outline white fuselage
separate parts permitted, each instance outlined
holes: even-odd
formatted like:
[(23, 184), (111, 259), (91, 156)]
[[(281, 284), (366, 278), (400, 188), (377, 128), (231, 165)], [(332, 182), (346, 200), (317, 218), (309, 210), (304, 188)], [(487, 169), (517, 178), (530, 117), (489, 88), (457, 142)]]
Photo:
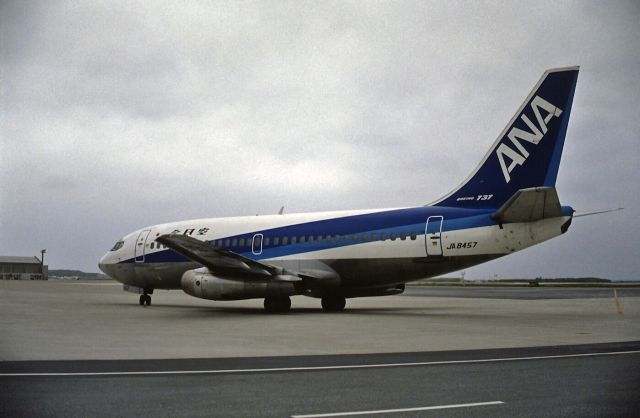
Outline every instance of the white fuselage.
[[(416, 208), (331, 212), (243, 217), (201, 219), (156, 225), (141, 229), (123, 237), (121, 248), (107, 253), (100, 261), (100, 268), (113, 278), (127, 284), (145, 288), (180, 288), (180, 278), (185, 271), (199, 267), (199, 264), (184, 258), (154, 240), (158, 237), (169, 233), (186, 234), (220, 248), (228, 249), (246, 257), (303, 274), (320, 275), (337, 278), (342, 286), (356, 287), (379, 286), (410, 281), (446, 273), (503, 256), (547, 240), (561, 234), (563, 225), (571, 219), (571, 214), (532, 222), (497, 224), (486, 211), (466, 211), (450, 217), (448, 208), (421, 207)], [(427, 220), (436, 220), (434, 231), (427, 231)]]

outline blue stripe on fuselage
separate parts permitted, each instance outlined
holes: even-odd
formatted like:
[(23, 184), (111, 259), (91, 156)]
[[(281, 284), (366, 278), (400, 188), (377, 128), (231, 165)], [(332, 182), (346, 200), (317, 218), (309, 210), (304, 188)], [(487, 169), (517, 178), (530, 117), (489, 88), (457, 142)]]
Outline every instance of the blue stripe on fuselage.
[[(247, 233), (216, 238), (216, 240), (243, 240), (250, 242), (255, 234), (263, 234), (264, 238), (270, 238), (271, 246), (264, 246), (261, 255), (252, 254), (250, 245), (223, 247), (255, 260), (287, 256), (302, 253), (367, 243), (360, 240), (354, 242), (352, 238), (354, 234), (369, 234), (376, 233), (379, 239), (381, 233), (410, 233), (415, 232), (419, 235), (424, 235), (426, 221), (429, 216), (443, 216), (444, 220), (442, 228), (442, 232), (492, 225), (496, 223), (490, 218), (493, 211), (470, 209), (435, 207), (419, 207), (415, 208), (401, 209), (359, 215), (355, 215), (258, 230)], [(172, 250), (164, 250), (145, 254), (145, 263), (184, 262), (190, 260)], [(292, 237), (313, 236), (315, 241), (310, 242), (273, 246), (273, 238)], [(342, 237), (339, 241), (325, 239), (329, 235)], [(132, 263), (136, 261), (132, 258), (121, 263)], [(320, 243), (315, 238), (322, 235), (323, 239)]]

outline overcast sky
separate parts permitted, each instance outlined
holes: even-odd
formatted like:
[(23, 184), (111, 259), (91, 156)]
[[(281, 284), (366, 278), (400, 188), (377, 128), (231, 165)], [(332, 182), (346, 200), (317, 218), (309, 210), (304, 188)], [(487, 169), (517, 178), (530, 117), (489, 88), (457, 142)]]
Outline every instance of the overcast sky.
[(557, 186), (562, 203), (581, 211), (622, 206), (625, 211), (575, 220), (568, 234), (536, 247), (468, 270), (466, 278), (584, 276), (636, 279), (640, 270), (640, 170), (640, 7), (638, 1), (576, 2), (341, 2), (316, 1), (200, 2), (109, 2), (1, 1), (0, 254), (29, 256), (46, 247), (49, 268), (74, 268), (96, 272), (98, 259), (122, 236), (144, 226), (181, 219), (275, 213), (284, 204), (288, 212), (411, 206), (430, 203), (458, 184), (475, 167), (545, 69), (580, 64), (581, 68)]

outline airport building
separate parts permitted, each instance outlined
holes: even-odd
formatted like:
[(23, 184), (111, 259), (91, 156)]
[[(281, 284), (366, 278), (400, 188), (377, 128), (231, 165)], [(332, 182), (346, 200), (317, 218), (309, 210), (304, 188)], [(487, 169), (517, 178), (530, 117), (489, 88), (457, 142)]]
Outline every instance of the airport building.
[(42, 264), (41, 260), (34, 256), (32, 257), (8, 256), (0, 256), (0, 279), (5, 280), (47, 280), (48, 274), (48, 266)]

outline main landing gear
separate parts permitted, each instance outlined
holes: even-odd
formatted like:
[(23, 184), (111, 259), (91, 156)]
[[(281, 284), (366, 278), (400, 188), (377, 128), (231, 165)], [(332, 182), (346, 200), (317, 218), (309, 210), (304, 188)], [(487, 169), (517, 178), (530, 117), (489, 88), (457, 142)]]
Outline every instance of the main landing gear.
[(264, 299), (264, 306), (265, 312), (270, 313), (281, 313), (288, 312), (291, 307), (291, 301), (289, 296), (270, 296)]
[(343, 311), (346, 305), (346, 300), (343, 296), (329, 295), (331, 296), (326, 296), (321, 299), (321, 303), (323, 311), (328, 312), (338, 312)]
[[(266, 313), (284, 313), (290, 311), (291, 305), (291, 299), (287, 296), (270, 296), (264, 299), (264, 308)], [(344, 310), (346, 305), (346, 300), (344, 297), (337, 295), (330, 295), (322, 298), (321, 303), (323, 311), (328, 312), (340, 312)]]

